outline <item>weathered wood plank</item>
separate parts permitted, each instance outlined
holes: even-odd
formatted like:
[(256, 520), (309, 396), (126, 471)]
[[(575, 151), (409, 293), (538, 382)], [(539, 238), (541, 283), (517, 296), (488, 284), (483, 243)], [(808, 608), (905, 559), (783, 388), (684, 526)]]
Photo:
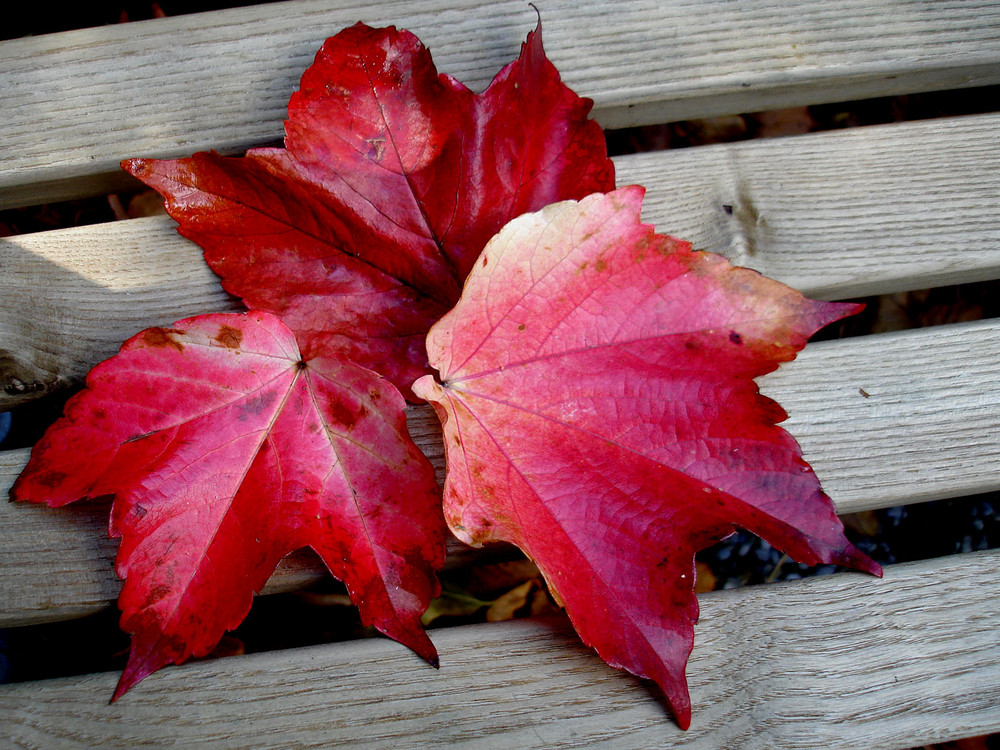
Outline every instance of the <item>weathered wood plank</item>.
[(806, 347), (796, 360), (760, 380), (762, 392), (782, 404), (791, 416), (784, 425), (796, 438), (841, 513), (979, 493), (1000, 488), (1000, 475), (995, 471), (1000, 459), (1000, 379), (996, 378), (1000, 354), (1000, 321), (994, 320), (818, 343)]
[[(1000, 436), (994, 428), (1000, 420), (1000, 383), (994, 374), (1000, 357), (1000, 320), (814, 344), (795, 360), (762, 380), (763, 392), (779, 401), (792, 416), (786, 423), (841, 513), (975, 493), (1000, 488), (1000, 477), (994, 469), (1000, 460)], [(4, 549), (4, 564), (0, 569), (0, 598), (4, 603), (0, 626), (61, 619), (102, 608), (115, 599), (119, 587), (111, 566), (115, 544), (105, 539), (106, 508), (51, 509), (0, 502), (0, 549)], [(443, 475), (443, 453), (436, 418), (427, 406), (410, 408), (410, 426), (415, 439)], [(285, 562), (268, 585), (268, 591), (290, 590), (323, 575), (315, 558), (301, 556)], [(0, 492), (5, 493), (27, 460), (28, 450), (0, 453)], [(466, 548), (453, 544), (452, 566), (469, 560), (455, 554)]]
[(207, 267), (197, 246), (179, 238), (170, 220), (144, 219), (99, 225), (101, 239), (95, 243), (86, 242), (87, 228), (55, 231), (0, 239), (0, 262), (4, 275), (0, 317), (0, 410), (81, 381), (91, 366), (117, 352), (120, 344), (146, 326), (167, 324), (195, 314), (242, 309), (241, 304), (222, 290), (214, 273)]
[(619, 160), (620, 185), (631, 183), (647, 185), (648, 197), (643, 217), (660, 230), (692, 241), (696, 248), (721, 253), (738, 265), (750, 267), (821, 299), (839, 299), (1000, 278), (1000, 227), (995, 208), (1000, 202), (1000, 114), (989, 115), (860, 128), (791, 138), (771, 139), (639, 155)]
[(104, 674), (0, 687), (1, 736), (18, 747), (220, 743), (233, 747), (362, 745), (366, 747), (495, 746), (566, 748), (613, 742), (615, 747), (764, 748), (822, 749), (907, 747), (1000, 730), (1000, 647), (995, 628), (1000, 612), (1000, 552), (993, 551), (890, 567), (882, 581), (855, 573), (701, 595), (702, 614), (688, 671), (695, 714), (690, 731), (679, 732), (654, 692), (635, 678), (609, 668), (582, 646), (562, 622), (519, 621), (439, 630), (432, 634), (443, 658), (440, 671), (431, 669), (397, 643), (376, 639), (188, 664), (156, 673), (114, 705), (105, 705), (118, 675)]
[[(1000, 203), (1000, 151), (996, 146), (1000, 114), (860, 129), (784, 139), (639, 155), (617, 159), (619, 184), (644, 184), (648, 188), (644, 218), (662, 230), (692, 240), (697, 248), (717, 252), (820, 298), (844, 297), (1000, 277), (1000, 227), (994, 207)], [(0, 301), (0, 410), (82, 379), (91, 366), (115, 353), (121, 342), (146, 326), (167, 324), (189, 314), (235, 308), (204, 264), (196, 247), (174, 233), (172, 220), (163, 217), (0, 239), (0, 265), (5, 271), (4, 296)]]
[[(435, 673), (401, 647), (381, 639), (190, 665), (158, 673), (113, 707), (104, 705), (117, 675), (99, 675), (0, 688), (0, 739), (19, 747), (213, 743), (246, 747), (342, 743), (392, 747), (440, 744), (576, 747), (582, 745), (782, 748), (901, 747), (1000, 730), (1000, 649), (997, 638), (999, 552), (893, 567), (882, 582), (855, 575), (707, 595), (692, 664), (695, 728), (679, 734), (650, 689), (604, 666), (560, 624), (521, 622), (436, 632), (445, 667)], [(441, 67), (479, 87), (512, 55), (534, 17), (523, 3), (422, 0), (328, 8), (326, 0), (304, 1), (0, 44), (5, 129), (0, 134), (0, 208), (108, 190), (122, 183), (115, 163), (127, 155), (178, 156), (209, 146), (233, 152), (279, 136), (286, 99), (322, 38), (357, 19), (410, 26), (430, 44)], [(825, 298), (998, 277), (996, 116), (784, 141), (635, 158), (621, 173), (652, 188), (646, 220)], [(598, 120), (612, 126), (1000, 81), (1000, 10), (995, 3), (912, 0), (878, 8), (862, 0), (820, 0), (791, 9), (780, 0), (589, 4), (540, 0), (549, 51), (573, 87), (596, 98)], [(790, 408), (788, 425), (843, 511), (995, 488), (1000, 403), (994, 365), (1000, 352), (1000, 326), (988, 323), (810, 347), (795, 364), (764, 380), (762, 389)], [(176, 261), (198, 255), (192, 247), (181, 250), (168, 222), (102, 229), (96, 256), (73, 254), (82, 234), (50, 235), (52, 255), (19, 246), (17, 263), (0, 266), (15, 270), (23, 289), (47, 287), (48, 302), (11, 305), (25, 321), (0, 323), (0, 365), (14, 390), (75, 378), (137, 329), (203, 311), (234, 307), (202, 266)], [(0, 505), (0, 609), (39, 621), (103, 608), (117, 592), (101, 510)], [(313, 560), (285, 562), (271, 588), (296, 588), (318, 574)], [(440, 453), (429, 412), (414, 409), (422, 446)], [(27, 453), (0, 454), (0, 487), (8, 486)], [(151, 266), (132, 262), (151, 252), (160, 259)], [(70, 319), (49, 327), (46, 314)]]
[[(324, 38), (362, 18), (372, 25), (393, 24), (414, 30), (434, 53), (440, 67), (478, 90), (516, 53), (535, 16), (522, 0), (387, 0), (377, 3), (297, 1), (13, 40), (0, 44), (0, 103), (6, 120), (0, 138), (0, 209), (106, 191), (124, 183), (116, 164), (127, 156), (175, 157), (210, 148), (231, 153), (280, 138), (287, 99)], [(568, 0), (539, 0), (549, 54), (573, 89), (596, 100), (595, 116), (606, 128), (822, 102), (988, 84), (1000, 81), (1000, 6), (984, 1), (901, 0), (887, 5), (858, 0), (819, 0), (790, 7), (780, 0), (712, 1), (708, 2), (621, 0), (582, 4)]]

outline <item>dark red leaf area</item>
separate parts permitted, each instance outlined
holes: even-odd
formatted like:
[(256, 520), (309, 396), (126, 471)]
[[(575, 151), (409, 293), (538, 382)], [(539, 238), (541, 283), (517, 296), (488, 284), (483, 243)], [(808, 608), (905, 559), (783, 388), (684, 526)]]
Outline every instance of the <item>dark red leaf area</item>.
[(722, 257), (692, 252), (689, 243), (656, 234), (639, 220), (642, 189), (630, 188), (555, 205), (513, 221), (490, 243), (467, 282), (461, 301), (428, 335), (428, 351), (442, 384), (427, 376), (413, 385), (417, 395), (432, 401), (443, 422), (448, 464), (444, 515), (459, 538), (475, 544), (504, 540), (518, 544), (538, 565), (584, 640), (610, 664), (658, 681), (683, 728), (691, 721), (685, 671), (698, 610), (694, 592), (694, 553), (741, 527), (755, 532), (803, 563), (835, 562), (875, 573), (880, 569), (844, 539), (843, 528), (793, 438), (777, 426), (786, 413), (760, 393), (753, 380), (792, 358), (816, 329), (857, 310), (857, 306), (813, 301), (752, 271), (732, 267)]
[(399, 387), (426, 372), (425, 335), (430, 326), (451, 307), (444, 301), (458, 294), (450, 277), (443, 276), (443, 286), (417, 264), (405, 268), (406, 254), (400, 254), (390, 272), (379, 266), (371, 251), (385, 244), (362, 222), (352, 226), (344, 222), (345, 212), (335, 210), (314, 190), (281, 172), (284, 153), (276, 150), (272, 155), (234, 159), (207, 152), (175, 161), (130, 160), (132, 173), (167, 195), (167, 208), (180, 223), (178, 232), (202, 246), (207, 263), (223, 277), (223, 286), (252, 308), (276, 313), (293, 331), (305, 356), (335, 354), (377, 371)]
[(284, 554), (305, 546), (313, 547), (334, 575), (344, 581), (365, 620), (436, 664), (436, 653), (418, 619), (439, 589), (435, 573), (444, 561), (444, 527), (432, 468), (406, 434), (403, 400), (394, 387), (374, 373), (340, 358), (301, 358), (293, 333), (274, 315), (256, 313), (207, 315), (144, 331), (125, 343), (120, 353), (92, 370), (85, 389), (67, 404), (65, 416), (46, 433), (11, 492), (14, 499), (57, 506), (85, 498), (114, 494), (109, 533), (121, 539), (116, 566), (125, 583), (119, 600), (123, 629), (132, 634), (132, 651), (114, 697), (160, 667), (209, 653), (225, 631), (238, 625), (250, 607), (253, 592), (260, 589)]
[(173, 161), (131, 159), (122, 166), (167, 197), (167, 207), (185, 236), (201, 244), (209, 265), (222, 277), (224, 286), (252, 308), (278, 313), (295, 332), (304, 353), (341, 351), (358, 363), (382, 373), (407, 394), (414, 378), (429, 371), (420, 338), (457, 300), (465, 278), (488, 239), (513, 217), (556, 201), (614, 189), (614, 171), (599, 126), (586, 118), (593, 103), (570, 92), (543, 53), (540, 27), (529, 35), (519, 58), (501, 71), (484, 93), (475, 94), (449, 76), (438, 74), (428, 52), (410, 32), (356, 25), (327, 40), (290, 101), (285, 149), (257, 149), (238, 159), (209, 154)]

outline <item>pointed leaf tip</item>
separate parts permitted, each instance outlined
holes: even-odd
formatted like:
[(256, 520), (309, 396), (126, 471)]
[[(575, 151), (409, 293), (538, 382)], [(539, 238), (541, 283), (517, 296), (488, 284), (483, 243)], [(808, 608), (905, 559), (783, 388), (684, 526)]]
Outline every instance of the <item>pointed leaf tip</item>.
[(592, 104), (567, 88), (542, 49), (540, 20), (516, 60), (503, 68), (485, 91), (477, 95), (450, 77), (438, 73), (426, 48), (409, 32), (355, 25), (326, 40), (289, 103), (284, 149), (254, 149), (241, 159), (205, 153), (174, 161), (128, 160), (122, 166), (167, 198), (167, 211), (179, 223), (179, 232), (203, 247), (207, 264), (223, 278), (223, 286), (250, 307), (282, 316), (306, 353), (338, 353), (389, 378), (406, 396), (413, 380), (429, 371), (423, 340), (429, 327), (456, 303), (465, 278), (487, 241), (512, 218), (554, 202), (614, 188), (614, 171), (600, 126), (587, 118)]
[(115, 569), (124, 580), (119, 602), (122, 629), (133, 636), (130, 658), (115, 693), (115, 699), (158, 668), (208, 654), (226, 631), (237, 626), (282, 556), (301, 547), (312, 547), (353, 594), (364, 619), (432, 662), (438, 657), (419, 619), (439, 587), (435, 572), (443, 565), (445, 528), (432, 466), (408, 436), (402, 395), (376, 373), (333, 357), (303, 357), (290, 330), (273, 314), (253, 312), (199, 316), (141, 332), (89, 375), (87, 387), (68, 404), (65, 416), (51, 427), (35, 449), (18, 483), (26, 498), (43, 497), (60, 504), (82, 497), (113, 494), (110, 534), (121, 539)]
[(414, 388), (442, 417), (447, 460), (444, 515), (457, 536), (472, 543), (512, 541), (537, 563), (583, 640), (609, 663), (659, 683), (681, 727), (689, 727), (691, 710), (684, 672), (698, 611), (693, 585), (693, 555), (741, 526), (808, 560), (834, 558), (873, 573), (879, 568), (846, 542), (832, 506), (793, 439), (776, 424), (786, 415), (774, 402), (761, 396), (753, 379), (792, 359), (814, 330), (849, 311), (850, 307), (812, 301), (787, 287), (707, 253), (692, 252), (688, 243), (658, 235), (640, 221), (642, 188), (633, 187), (550, 206), (512, 222), (488, 244), (457, 305), (428, 334), (428, 352), (441, 384), (424, 377)]

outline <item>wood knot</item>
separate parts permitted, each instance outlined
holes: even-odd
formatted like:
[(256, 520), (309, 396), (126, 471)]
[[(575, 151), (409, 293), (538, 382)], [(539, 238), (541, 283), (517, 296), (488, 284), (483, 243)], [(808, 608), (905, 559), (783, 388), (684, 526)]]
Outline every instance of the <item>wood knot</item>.
[(45, 390), (45, 384), (40, 381), (25, 382), (17, 378), (12, 378), (3, 388), (4, 392), (9, 395), (18, 395), (30, 393), (35, 393)]

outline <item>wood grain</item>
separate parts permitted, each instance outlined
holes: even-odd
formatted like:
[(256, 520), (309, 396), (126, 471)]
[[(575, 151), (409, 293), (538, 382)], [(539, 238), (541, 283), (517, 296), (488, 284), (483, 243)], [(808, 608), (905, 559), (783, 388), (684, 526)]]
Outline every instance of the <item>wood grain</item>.
[(840, 299), (1000, 278), (1000, 225), (995, 208), (1000, 202), (1000, 114), (848, 129), (843, 131), (643, 154), (619, 159), (619, 185), (642, 184), (649, 188), (643, 218), (662, 231), (690, 240), (696, 248), (722, 254), (738, 265), (750, 267), (821, 299)]
[[(1000, 227), (995, 208), (1000, 202), (1000, 152), (995, 146), (1000, 114), (859, 129), (792, 138), (639, 155), (616, 160), (620, 184), (644, 184), (648, 189), (643, 216), (661, 231), (690, 239), (695, 247), (720, 253), (819, 298), (840, 298), (1000, 277)], [(82, 379), (93, 365), (115, 353), (121, 342), (141, 329), (198, 313), (237, 308), (202, 261), (198, 247), (178, 236), (165, 216), (0, 239), (0, 266), (5, 269), (4, 296), (0, 301), (0, 410), (25, 402)]]
[(760, 380), (762, 392), (782, 404), (791, 416), (783, 425), (799, 441), (804, 453), (841, 513), (990, 491), (1000, 488), (1000, 475), (994, 470), (1000, 460), (1000, 379), (996, 378), (1000, 355), (1000, 320), (987, 321), (811, 344), (792, 362)]
[[(437, 631), (443, 669), (433, 671), (400, 645), (379, 639), (196, 663), (158, 672), (113, 706), (105, 705), (118, 675), (102, 674), (0, 687), (0, 744), (21, 747), (192, 745), (254, 747), (331, 745), (520, 747), (871, 748), (907, 747), (1000, 730), (1000, 646), (998, 642), (1000, 551), (891, 567), (883, 581), (853, 574), (704, 595), (690, 673), (695, 723), (687, 734), (677, 731), (653, 689), (605, 665), (579, 643), (565, 622), (522, 621)], [(511, 58), (536, 18), (529, 7), (516, 0), (388, 0), (372, 3), (299, 1), (1, 42), (0, 208), (104, 192), (126, 184), (116, 164), (126, 156), (176, 157), (210, 147), (229, 153), (279, 139), (287, 98), (324, 37), (357, 20), (410, 27), (430, 46), (441, 69), (480, 89)], [(646, 221), (826, 299), (1000, 277), (998, 115), (986, 115), (620, 159), (620, 182), (649, 186)], [(861, 0), (749, 0), (577, 2), (536, 0), (545, 21), (546, 48), (572, 88), (595, 99), (597, 120), (610, 127), (1000, 82), (1000, 5), (982, 0), (906, 0), (884, 5)], [(1000, 322), (986, 322), (810, 346), (795, 363), (762, 380), (762, 389), (790, 410), (787, 424), (842, 512), (997, 489)], [(153, 219), (0, 241), (3, 293), (0, 308), (1, 409), (75, 381), (139, 328), (236, 306), (167, 220)], [(109, 606), (120, 587), (111, 570), (115, 543), (105, 538), (107, 506), (51, 509), (0, 503), (0, 625), (74, 617)], [(300, 553), (284, 561), (266, 590), (297, 589), (322, 574), (314, 558)], [(434, 416), (426, 409), (410, 410), (411, 429), (441, 473), (441, 446)], [(0, 489), (10, 486), (28, 451), (0, 452)]]
[(197, 246), (179, 237), (171, 220), (154, 218), (97, 225), (101, 240), (87, 243), (88, 228), (61, 230), (0, 239), (0, 265), (5, 271), (0, 309), (0, 410), (37, 398), (58, 389), (81, 382), (92, 365), (113, 355), (124, 341), (146, 327), (169, 324), (184, 317), (210, 312), (242, 309), (241, 304), (223, 291), (214, 273), (206, 265)]
[(611, 743), (615, 748), (658, 747), (822, 750), (908, 747), (1000, 730), (1000, 645), (994, 628), (1000, 613), (1000, 550), (889, 567), (883, 580), (852, 573), (701, 595), (702, 614), (688, 671), (695, 715), (690, 731), (677, 731), (656, 693), (640, 680), (609, 668), (580, 644), (564, 622), (519, 621), (436, 630), (432, 635), (442, 655), (440, 672), (432, 669), (397, 643), (376, 639), (224, 659), (168, 668), (150, 677), (113, 706), (105, 705), (118, 675), (103, 674), (0, 687), (1, 736), (16, 747), (124, 746), (213, 743), (235, 748), (311, 746), (417, 747), (438, 746), (567, 748)]
[[(0, 209), (105, 192), (126, 183), (117, 163), (129, 156), (177, 157), (212, 148), (228, 153), (280, 139), (287, 100), (324, 38), (361, 19), (373, 25), (392, 24), (415, 31), (433, 52), (440, 68), (479, 90), (513, 57), (536, 16), (523, 0), (387, 0), (371, 3), (298, 0), (289, 2), (12, 40), (0, 44), (0, 103), (5, 119), (0, 138)], [(790, 5), (782, 0), (710, 0), (705, 2), (620, 0), (582, 4), (569, 0), (537, 0), (544, 21), (547, 51), (571, 87), (596, 101), (595, 117), (607, 128), (825, 102), (990, 84), (1000, 81), (1000, 6), (985, 1), (902, 0), (887, 5), (860, 0), (818, 0)]]
[[(1000, 356), (1000, 320), (812, 344), (796, 360), (761, 380), (763, 392), (781, 403), (792, 416), (786, 423), (841, 513), (864, 510), (1000, 489), (1000, 477), (994, 469), (1000, 460), (1000, 436), (994, 428), (1000, 420), (1000, 381), (994, 376)], [(63, 619), (103, 608), (116, 598), (120, 586), (111, 567), (116, 544), (106, 539), (107, 506), (54, 509), (0, 502), (0, 549), (4, 549), (4, 564), (0, 568), (0, 626)], [(443, 478), (443, 452), (437, 420), (429, 406), (409, 408), (411, 432)], [(304, 553), (283, 562), (264, 592), (286, 591), (300, 587), (324, 575), (318, 560)], [(5, 493), (27, 460), (28, 450), (0, 452), (0, 491)], [(454, 541), (449, 566), (467, 565), (476, 554)]]

